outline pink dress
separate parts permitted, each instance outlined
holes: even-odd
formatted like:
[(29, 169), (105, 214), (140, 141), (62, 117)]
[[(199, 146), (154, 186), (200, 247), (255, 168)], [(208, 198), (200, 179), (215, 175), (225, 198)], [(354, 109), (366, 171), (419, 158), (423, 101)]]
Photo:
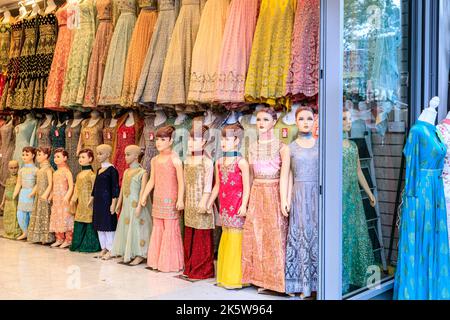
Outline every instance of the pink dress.
[(58, 169), (53, 175), (53, 202), (51, 207), (50, 228), (50, 232), (62, 233), (69, 232), (73, 231), (74, 225), (74, 216), (70, 212), (70, 206), (64, 203), (64, 197), (69, 189), (68, 181), (65, 174), (65, 170), (69, 169)]
[(129, 145), (134, 145), (136, 142), (136, 138), (135, 125), (128, 127), (123, 123), (118, 130), (116, 138), (117, 143), (114, 152), (115, 152), (114, 157), (113, 163), (115, 167), (119, 173), (119, 185), (122, 185), (122, 181), (123, 175), (128, 166), (125, 160), (125, 148)]
[(154, 218), (165, 219), (179, 219), (179, 213), (176, 208), (176, 205), (178, 193), (178, 186), (176, 169), (170, 157), (165, 163), (161, 163), (160, 164), (156, 157), (154, 163), (155, 168), (154, 169), (157, 174), (155, 174), (155, 184), (153, 198), (152, 215)]
[(56, 44), (52, 63), (48, 80), (47, 91), (45, 96), (44, 107), (55, 110), (65, 110), (60, 104), (67, 65), (69, 55), (71, 50), (72, 38), (73, 35), (71, 30), (67, 28), (68, 13), (65, 5), (56, 11), (56, 15), (59, 27), (57, 42)]
[(229, 9), (230, 12), (226, 24), (223, 38), (219, 68), (217, 88), (215, 100), (222, 103), (227, 103), (227, 108), (237, 107), (244, 102), (245, 81), (249, 63), (254, 33), (256, 26), (259, 4), (260, 0), (248, 0), (244, 1), (238, 0), (232, 0)]
[(299, 0), (297, 6), (292, 41), (291, 60), (286, 89), (286, 94), (293, 97), (294, 101), (305, 97), (312, 97), (318, 93), (319, 83), (319, 71), (320, 63), (319, 59), (320, 51), (319, 45), (320, 25), (320, 0)]

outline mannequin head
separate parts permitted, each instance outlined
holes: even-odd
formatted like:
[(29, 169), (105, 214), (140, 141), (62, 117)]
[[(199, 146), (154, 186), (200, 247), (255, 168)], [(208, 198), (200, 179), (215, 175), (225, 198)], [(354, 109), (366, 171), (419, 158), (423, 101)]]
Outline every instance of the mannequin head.
[(256, 120), (256, 124), (258, 131), (259, 134), (262, 135), (269, 133), (274, 127), (277, 121), (277, 114), (273, 109), (269, 108), (261, 108), (257, 113)]
[(296, 124), (300, 133), (306, 133), (304, 134), (310, 133), (313, 131), (314, 125), (314, 113), (312, 109), (308, 107), (299, 107), (296, 111), (295, 116), (296, 120)]
[(173, 135), (175, 131), (175, 127), (171, 126), (165, 126), (157, 130), (156, 135), (156, 140), (155, 144), (157, 149), (159, 153), (170, 150), (173, 144)]
[(65, 149), (61, 148), (57, 148), (54, 152), (54, 161), (55, 163), (58, 167), (63, 166), (67, 164), (68, 157), (68, 153)]
[(15, 160), (10, 160), (8, 164), (8, 170), (11, 176), (16, 176), (18, 173), (19, 167), (19, 163)]
[(82, 118), (82, 112), (78, 111), (74, 111), (74, 119), (78, 119)]
[(237, 151), (239, 147), (240, 142), (242, 138), (244, 130), (240, 124), (237, 123), (235, 124), (225, 126), (222, 130), (221, 147), (221, 148), (223, 152), (228, 152)]
[(78, 155), (78, 161), (81, 166), (86, 166), (91, 165), (94, 159), (94, 154), (92, 150), (90, 149), (84, 149), (80, 151)]
[(36, 159), (39, 164), (41, 164), (47, 161), (50, 157), (51, 153), (51, 149), (46, 147), (41, 147), (37, 149)]
[(125, 149), (124, 154), (125, 152), (125, 160), (127, 164), (131, 164), (135, 162), (138, 162), (139, 157), (141, 153), (141, 149), (139, 146), (135, 145), (128, 145)]
[(351, 113), (348, 109), (344, 109), (343, 114), (343, 131), (348, 133), (349, 132), (351, 131), (352, 127), (352, 117)]
[(22, 151), (22, 159), (25, 164), (29, 164), (34, 163), (34, 161), (36, 154), (36, 149), (30, 146), (26, 147), (24, 147)]
[(194, 122), (194, 124), (190, 131), (190, 136), (188, 142), (188, 150), (191, 152), (196, 152), (204, 150), (204, 148), (207, 142), (208, 138), (208, 127), (204, 125), (199, 124), (198, 122)]
[(96, 147), (97, 160), (102, 163), (106, 162), (109, 160), (112, 153), (112, 148), (110, 145), (104, 144), (102, 144)]
[(90, 117), (93, 119), (98, 119), (100, 117), (100, 113), (96, 110), (94, 110), (90, 113)]

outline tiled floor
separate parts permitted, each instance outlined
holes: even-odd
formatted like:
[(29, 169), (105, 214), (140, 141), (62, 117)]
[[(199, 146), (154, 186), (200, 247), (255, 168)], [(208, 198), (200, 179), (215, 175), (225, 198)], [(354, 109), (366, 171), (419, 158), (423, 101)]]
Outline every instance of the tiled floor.
[[(255, 288), (251, 287), (240, 290), (227, 290), (214, 286), (214, 280), (207, 280), (194, 283), (175, 278), (175, 274), (157, 273), (146, 269), (144, 264), (134, 267), (119, 264), (115, 261), (103, 261), (93, 258), (93, 254), (74, 253), (67, 250), (53, 249), (46, 246), (17, 241), (0, 238), (0, 299), (168, 299), (172, 300), (195, 299), (207, 300), (214, 299), (247, 299), (251, 300), (270, 299), (290, 299), (290, 298), (258, 294)], [(0, 234), (2, 234), (2, 222), (0, 217)]]

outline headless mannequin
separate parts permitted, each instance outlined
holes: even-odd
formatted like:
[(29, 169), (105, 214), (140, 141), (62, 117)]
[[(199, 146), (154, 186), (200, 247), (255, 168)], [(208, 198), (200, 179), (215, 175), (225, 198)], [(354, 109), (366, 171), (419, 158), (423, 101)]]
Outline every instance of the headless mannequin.
[(47, 7), (45, 9), (45, 14), (48, 14), (54, 11), (56, 8), (57, 7), (53, 0), (47, 0)]
[[(282, 119), (283, 123), (287, 125), (295, 125), (296, 123), (296, 121), (295, 116), (296, 112), (300, 106), (299, 104), (294, 104), (292, 107), (290, 112), (286, 113), (286, 114)], [(300, 130), (299, 132), (301, 132)]]
[(40, 127), (41, 128), (43, 129), (46, 128), (51, 125), (51, 124), (53, 120), (53, 115), (51, 114), (45, 114), (46, 119), (45, 120)]
[(23, 20), (28, 15), (28, 11), (27, 10), (23, 5), (24, 4), (20, 3), (19, 14), (18, 20)]
[(154, 120), (154, 125), (155, 127), (159, 127), (161, 125), (166, 122), (167, 118), (167, 117), (163, 110), (156, 110), (156, 116)]
[(82, 114), (80, 111), (75, 111), (74, 114), (74, 118), (71, 125), (71, 128), (75, 128), (76, 127), (83, 121)]
[[(424, 109), (421, 115), (419, 116), (418, 120), (426, 122), (430, 124), (435, 125), (437, 114), (436, 108), (440, 105), (440, 101), (439, 97), (435, 97), (431, 99), (431, 100), (428, 108)], [(448, 114), (447, 117), (449, 116)]]
[(226, 123), (227, 124), (234, 124), (238, 122), (242, 117), (240, 114), (238, 118), (238, 113), (236, 111), (232, 110), (227, 118)]
[(209, 126), (215, 121), (217, 117), (216, 116), (212, 111), (208, 109), (205, 113), (204, 115), (204, 119), (203, 124), (207, 126)]
[(41, 13), (41, 9), (39, 5), (34, 1), (33, 5), (32, 6), (32, 10), (29, 16), (31, 18), (36, 16)]
[[(136, 145), (128, 145), (125, 150), (125, 159), (129, 167), (139, 164), (138, 160), (141, 153), (141, 148)], [(120, 212), (123, 202), (123, 188), (122, 188), (118, 199), (116, 208), (115, 212)], [(137, 256), (128, 264), (135, 266), (140, 264), (144, 261), (144, 257)], [(135, 210), (135, 214), (137, 218), (140, 216), (142, 209), (140, 202), (139, 202)], [(141, 186), (146, 186), (148, 179), (148, 175), (146, 172), (142, 177), (141, 182)], [(141, 187), (140, 197), (145, 189)], [(122, 258), (122, 262), (124, 262), (123, 260)]]
[(101, 114), (97, 111), (95, 110), (90, 113), (90, 118), (87, 125), (88, 127), (92, 127), (96, 125), (101, 118), (100, 115)]
[(134, 125), (135, 123), (134, 114), (133, 116), (133, 111), (129, 111), (128, 114), (128, 116), (125, 122), (125, 126), (128, 127), (130, 127)]
[(2, 22), (3, 24), (7, 24), (11, 22), (11, 14), (9, 10), (6, 10), (3, 14), (3, 18)]
[[(357, 170), (358, 172), (358, 179), (359, 183), (364, 190), (368, 196), (370, 201), (370, 205), (374, 208), (377, 202), (368, 184), (366, 179), (360, 166), (360, 161), (358, 156), (358, 162), (357, 160), (358, 166)], [(350, 111), (346, 111), (343, 115), (343, 129), (345, 133), (350, 133), (352, 128), (352, 124), (351, 113)], [(344, 138), (343, 143), (344, 147), (349, 147), (350, 145), (350, 141), (346, 138)]]
[(186, 113), (185, 112), (180, 110), (181, 111), (177, 111), (177, 117), (174, 122), (175, 125), (180, 125), (184, 122), (187, 117)]

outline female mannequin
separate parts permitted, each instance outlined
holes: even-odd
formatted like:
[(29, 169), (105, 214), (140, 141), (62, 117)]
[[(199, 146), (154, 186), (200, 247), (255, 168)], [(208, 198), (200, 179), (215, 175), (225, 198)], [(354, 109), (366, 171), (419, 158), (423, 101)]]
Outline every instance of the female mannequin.
[(50, 137), (50, 133), (52, 125), (53, 119), (53, 115), (51, 114), (45, 114), (45, 118), (41, 121), (41, 125), (37, 128), (37, 147), (40, 148), (51, 148), (52, 146)]
[(207, 206), (209, 212), (218, 196), (219, 196), (220, 208), (220, 217), (222, 229), (222, 235), (220, 241), (217, 265), (217, 284), (222, 287), (229, 289), (241, 288), (242, 286), (242, 229), (244, 224), (250, 192), (250, 171), (248, 163), (241, 155), (238, 151), (243, 131), (241, 126), (234, 125), (225, 126), (222, 130), (222, 134), (221, 145), (224, 157), (218, 160), (215, 167), (215, 185)]
[(54, 151), (54, 159), (57, 169), (53, 175), (53, 188), (51, 196), (53, 203), (51, 208), (50, 231), (56, 233), (56, 242), (51, 245), (52, 249), (58, 247), (63, 249), (70, 247), (72, 242), (74, 223), (74, 218), (70, 211), (70, 201), (73, 191), (73, 177), (67, 164), (68, 156), (67, 151), (61, 148), (59, 148)]
[(92, 192), (89, 207), (93, 206), (93, 225), (98, 234), (102, 251), (98, 257), (106, 260), (111, 257), (110, 252), (112, 248), (114, 238), (117, 224), (116, 205), (120, 190), (118, 180), (118, 172), (110, 162), (112, 147), (103, 143), (96, 148), (96, 158), (101, 164), (101, 169), (98, 169)]
[(141, 167), (138, 161), (141, 151), (140, 147), (136, 145), (130, 145), (125, 148), (125, 158), (129, 167), (124, 174), (123, 184), (117, 204), (116, 208), (116, 212), (121, 212), (113, 245), (111, 252), (113, 256), (119, 256), (123, 257), (123, 263), (128, 263), (133, 266), (137, 265), (143, 262), (147, 257), (148, 246), (151, 232), (151, 218), (149, 210), (147, 206), (141, 206), (139, 199), (148, 180), (148, 175), (145, 169)]
[[(77, 150), (77, 154), (83, 149), (89, 149), (94, 150), (99, 145), (103, 143), (103, 120), (100, 116), (100, 114), (97, 110), (93, 110), (90, 114), (90, 118), (82, 121), (82, 126), (79, 140)], [(92, 165), (95, 172), (100, 166), (99, 160), (94, 158)]]
[(450, 263), (447, 222), (447, 214), (445, 206), (445, 190), (442, 176), (446, 174), (445, 163), (445, 158), (447, 151), (445, 140), (434, 125), (437, 114), (435, 108), (439, 103), (438, 99), (433, 99), (430, 103), (430, 108), (425, 109), (416, 124), (411, 128), (404, 151), (406, 162), (405, 189), (403, 194), (401, 223), (399, 229), (398, 259), (394, 285), (394, 299), (405, 300), (450, 300), (450, 278), (447, 271)]
[(81, 170), (78, 160), (77, 153), (78, 143), (80, 139), (81, 125), (83, 118), (81, 111), (74, 111), (74, 118), (69, 121), (66, 127), (65, 132), (65, 148), (69, 155), (68, 164), (74, 178), (76, 177)]
[(289, 226), (286, 254), (286, 293), (290, 294), (301, 293), (302, 298), (311, 296), (312, 292), (318, 292), (318, 274), (319, 240), (318, 236), (319, 230), (318, 212), (319, 198), (319, 151), (318, 144), (312, 133), (314, 126), (314, 114), (312, 109), (305, 107), (296, 108), (295, 117), (299, 134), (296, 140), (289, 145), (291, 160), (291, 170), (289, 176), (288, 203), (290, 205)]
[(49, 231), (51, 211), (50, 204), (48, 199), (52, 190), (53, 178), (53, 170), (51, 167), (49, 160), (51, 153), (51, 149), (42, 147), (37, 149), (37, 154), (36, 158), (40, 168), (37, 171), (37, 180), (34, 188), (32, 194), (36, 199), (36, 203), (32, 214), (30, 220), (28, 231), (28, 242), (47, 244), (55, 242), (55, 235)]
[(53, 0), (47, 0), (47, 5), (45, 9), (45, 14), (48, 14), (54, 11), (57, 7)]
[(13, 155), (13, 159), (18, 161), (21, 167), (23, 163), (21, 155), (22, 155), (22, 149), (25, 147), (30, 146), (34, 147), (36, 144), (36, 133), (38, 121), (37, 121), (34, 116), (31, 112), (26, 114), (26, 117), (24, 122), (16, 126), (15, 127), (15, 149)]
[(175, 128), (171, 126), (167, 126), (159, 129), (156, 133), (156, 144), (159, 154), (151, 160), (151, 173), (150, 178), (140, 199), (141, 206), (146, 206), (149, 194), (154, 188), (152, 209), (153, 223), (153, 228), (148, 253), (147, 263), (150, 268), (164, 272), (177, 272), (183, 269), (183, 245), (181, 236), (179, 220), (180, 216), (180, 211), (184, 209), (184, 179), (182, 162), (172, 150), (174, 132)]
[(196, 280), (214, 278), (214, 249), (213, 245), (214, 215), (206, 212), (206, 208), (207, 202), (211, 194), (214, 171), (214, 166), (212, 160), (204, 154), (204, 149), (208, 136), (208, 127), (203, 126), (191, 129), (188, 144), (188, 149), (190, 154), (186, 159), (184, 163), (185, 191), (186, 190), (184, 217), (185, 230), (184, 237), (184, 261), (185, 267), (183, 275), (188, 278)]
[(22, 168), (19, 170), (17, 182), (13, 196), (14, 201), (19, 195), (19, 199), (17, 209), (17, 218), (23, 234), (16, 240), (23, 240), (27, 238), (27, 233), (30, 217), (33, 210), (34, 198), (32, 194), (33, 188), (35, 187), (36, 181), (37, 168), (34, 164), (36, 154), (36, 150), (32, 147), (24, 147), (22, 153), (22, 160), (24, 164)]
[(21, 229), (18, 222), (17, 215), (17, 199), (13, 199), (14, 190), (16, 186), (18, 177), (19, 165), (17, 161), (11, 160), (8, 164), (9, 177), (7, 179), (5, 185), (5, 189), (2, 202), (0, 205), (0, 207), (3, 211), (3, 219), (4, 237), (10, 239), (15, 239), (19, 237), (22, 233)]
[(28, 12), (24, 5), (20, 2), (19, 5), (20, 6), (19, 11), (19, 15), (18, 19), (19, 21), (24, 19), (28, 14)]
[(376, 199), (372, 193), (361, 169), (359, 160), (358, 149), (355, 143), (347, 138), (352, 126), (351, 111), (344, 110), (343, 117), (343, 128), (344, 132), (343, 151), (343, 215), (342, 219), (343, 223), (343, 292), (348, 292), (351, 284), (360, 287), (366, 286), (367, 282), (366, 274), (369, 266), (374, 264), (374, 259), (372, 246), (368, 231), (367, 223), (360, 190), (360, 185), (368, 196), (372, 207), (376, 206)]
[(242, 255), (243, 283), (251, 283), (259, 287), (259, 293), (266, 289), (285, 293), (285, 256), (289, 206), (287, 202), (287, 195), (290, 161), (289, 148), (275, 137), (274, 128), (277, 118), (276, 113), (270, 108), (260, 109), (257, 115), (258, 141), (250, 146), (249, 157), (252, 175), (254, 178), (249, 201), (249, 205), (244, 226)]
[(93, 216), (92, 209), (89, 205), (95, 179), (95, 174), (92, 169), (92, 164), (94, 157), (93, 151), (89, 149), (85, 149), (80, 151), (78, 158), (79, 163), (82, 169), (80, 173), (77, 176), (73, 195), (71, 201), (72, 212), (75, 212), (73, 240), (69, 251), (88, 252), (97, 252), (101, 250), (97, 233), (93, 228), (92, 217)]

